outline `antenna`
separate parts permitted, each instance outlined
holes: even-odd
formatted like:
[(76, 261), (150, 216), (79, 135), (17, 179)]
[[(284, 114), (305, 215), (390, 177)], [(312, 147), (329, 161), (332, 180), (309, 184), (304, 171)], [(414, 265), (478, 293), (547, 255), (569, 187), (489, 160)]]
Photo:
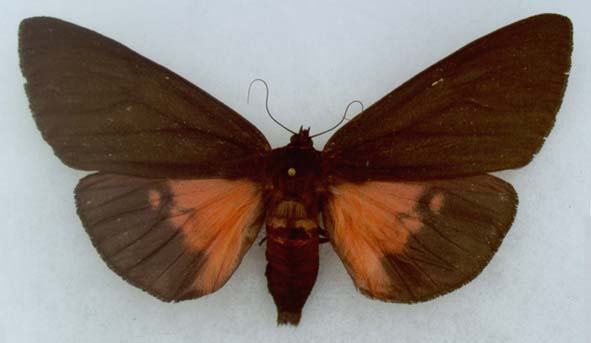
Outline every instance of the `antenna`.
[(345, 110), (341, 119), (337, 124), (330, 128), (326, 130), (316, 134), (315, 134), (309, 137), (313, 138), (329, 132), (335, 129), (341, 125), (345, 120), (347, 120), (346, 116), (349, 109), (352, 104), (356, 103), (360, 105), (361, 107), (361, 112), (365, 111), (364, 110), (364, 106), (362, 102), (358, 100), (354, 100), (347, 105)]
[(258, 78), (251, 81), (251, 82), (248, 89), (247, 102), (248, 104), (250, 97), (251, 89), (254, 83), (258, 81), (259, 82), (261, 82), (264, 86), (266, 90), (265, 105), (266, 111), (270, 118), (281, 127), (289, 132), (293, 134), (297, 133), (293, 131), (288, 128), (277, 120), (271, 113), (269, 109), (268, 103), (269, 99), (269, 89), (268, 85), (265, 80), (259, 79)]

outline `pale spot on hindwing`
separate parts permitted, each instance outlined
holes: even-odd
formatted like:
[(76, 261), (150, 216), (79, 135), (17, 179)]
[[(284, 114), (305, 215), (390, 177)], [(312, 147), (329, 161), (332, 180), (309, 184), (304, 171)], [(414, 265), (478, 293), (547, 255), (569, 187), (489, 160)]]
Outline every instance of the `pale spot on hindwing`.
[(155, 190), (149, 190), (149, 202), (152, 208), (155, 209), (159, 208), (161, 203), (161, 193)]
[(435, 193), (430, 200), (429, 204), (429, 208), (432, 213), (435, 214), (439, 214), (444, 204), (444, 197), (442, 193)]

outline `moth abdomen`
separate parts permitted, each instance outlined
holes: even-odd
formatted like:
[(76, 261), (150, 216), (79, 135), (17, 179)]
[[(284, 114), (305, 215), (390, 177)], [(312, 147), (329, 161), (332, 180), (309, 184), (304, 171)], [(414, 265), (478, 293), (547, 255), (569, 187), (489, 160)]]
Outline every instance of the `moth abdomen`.
[(314, 219), (304, 218), (269, 217), (267, 221), (267, 242), (266, 255), (268, 263), (266, 270), (269, 291), (272, 295), (278, 311), (277, 324), (287, 324), (298, 325), (302, 309), (317, 277), (319, 258), (318, 252), (319, 240), (319, 232), (317, 223)]

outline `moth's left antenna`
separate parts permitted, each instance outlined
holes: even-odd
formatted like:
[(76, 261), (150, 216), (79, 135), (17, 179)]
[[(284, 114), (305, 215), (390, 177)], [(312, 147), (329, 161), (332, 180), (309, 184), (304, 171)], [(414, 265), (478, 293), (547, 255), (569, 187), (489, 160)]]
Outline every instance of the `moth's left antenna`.
[(271, 113), (269, 109), (268, 103), (269, 99), (269, 89), (268, 85), (265, 80), (259, 79), (254, 79), (250, 84), (248, 89), (247, 102), (248, 104), (249, 102), (251, 89), (253, 84), (258, 81), (262, 83), (266, 89), (266, 93), (265, 104), (266, 111), (270, 118), (281, 127), (293, 134), (297, 133), (293, 131), (288, 128), (277, 120)]

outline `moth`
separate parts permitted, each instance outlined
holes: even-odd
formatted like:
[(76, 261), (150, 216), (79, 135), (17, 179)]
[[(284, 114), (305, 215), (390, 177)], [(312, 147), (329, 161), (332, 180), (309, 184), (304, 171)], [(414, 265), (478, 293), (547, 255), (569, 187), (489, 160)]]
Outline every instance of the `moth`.
[(513, 23), (471, 43), (418, 74), (369, 107), (336, 131), (322, 151), (315, 150), (309, 128), (294, 132), (288, 145), (273, 150), (259, 130), (229, 107), (181, 77), (116, 42), (90, 30), (55, 18), (37, 17), (22, 20), (19, 31), (19, 53), (32, 115), (43, 137), (67, 167), (96, 172), (81, 179), (74, 192), (78, 214), (97, 251), (111, 269), (133, 285), (166, 302), (193, 299), (214, 292), (225, 284), (265, 224), (268, 288), (276, 304), (278, 324), (299, 324), (302, 309), (317, 277), (320, 242), (329, 241), (347, 269), (358, 291), (371, 298), (400, 303), (423, 302), (456, 289), (475, 278), (492, 258), (516, 216), (517, 194), (511, 185), (488, 172), (523, 167), (537, 154), (555, 121), (567, 83), (572, 47), (572, 25), (568, 18), (555, 14), (541, 14)]

